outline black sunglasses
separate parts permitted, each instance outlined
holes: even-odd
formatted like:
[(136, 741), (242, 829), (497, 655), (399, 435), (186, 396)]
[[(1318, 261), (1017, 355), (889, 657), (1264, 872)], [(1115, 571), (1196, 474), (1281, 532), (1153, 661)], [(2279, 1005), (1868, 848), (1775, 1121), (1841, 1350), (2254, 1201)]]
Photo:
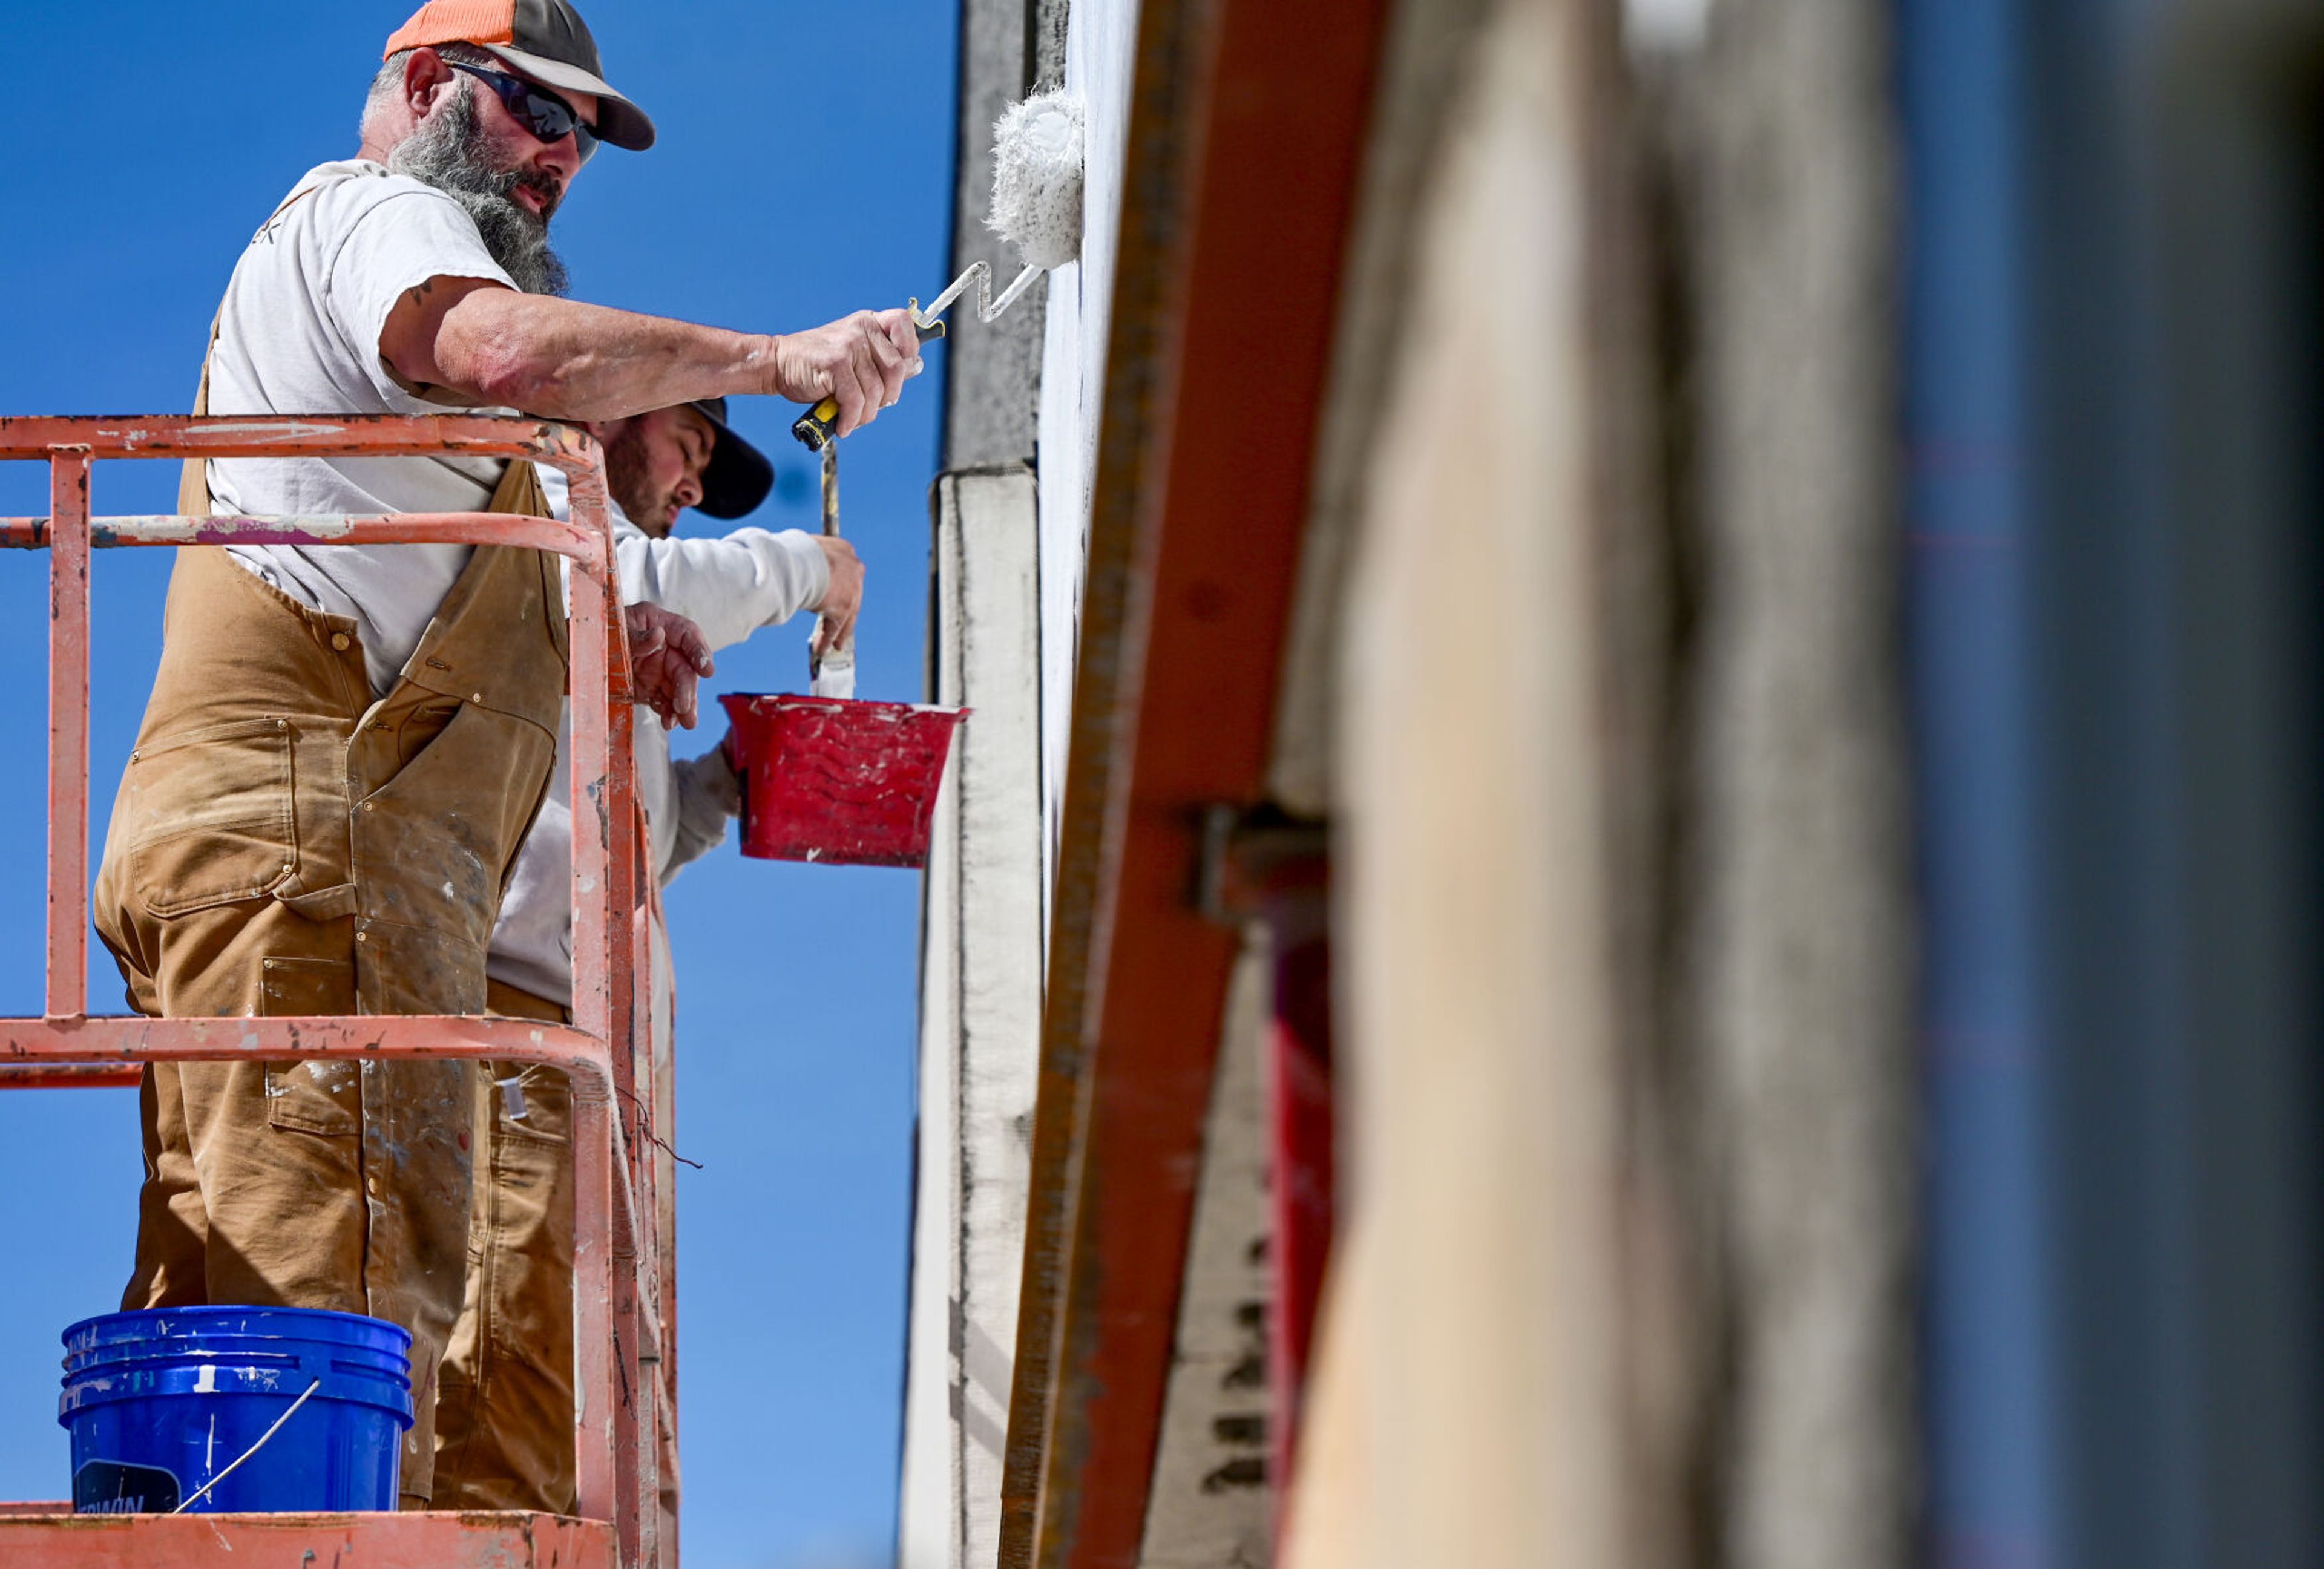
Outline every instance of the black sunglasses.
[(493, 89), (511, 115), (527, 131), (545, 144), (553, 144), (571, 134), (581, 159), (586, 163), (597, 148), (599, 138), (566, 101), (548, 90), (521, 78), (447, 59), (442, 63), (482, 80)]

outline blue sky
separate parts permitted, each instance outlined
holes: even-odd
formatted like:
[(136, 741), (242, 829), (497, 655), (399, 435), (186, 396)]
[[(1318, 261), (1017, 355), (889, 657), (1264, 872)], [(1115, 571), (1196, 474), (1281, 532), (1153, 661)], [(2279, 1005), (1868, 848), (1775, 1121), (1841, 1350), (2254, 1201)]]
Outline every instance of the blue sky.
[[(679, 1150), (706, 1167), (679, 1184), (687, 1562), (696, 1569), (838, 1569), (885, 1560), (892, 1533), (907, 1258), (918, 881), (915, 874), (746, 863), (731, 848), (692, 868), (669, 893), (679, 987)], [(0, 165), (1, 413), (126, 413), (187, 409), (211, 311), (246, 237), (306, 168), (352, 152), (359, 99), (404, 0), (71, 6), (10, 3), (13, 147)], [(823, 7), (755, 0), (587, 0), (609, 76), (658, 119), (660, 145), (642, 156), (606, 149), (584, 173), (556, 227), (580, 299), (756, 330), (783, 330), (939, 290), (948, 251), (955, 16), (942, 0), (861, 0)], [(54, 1422), (59, 1330), (115, 1306), (129, 1259), (139, 1168), (134, 1092), (57, 1091), (0, 1094), (0, 1227), (12, 1263), (0, 1300), (0, 1497), (60, 1498), (68, 1489), (65, 1436)], [(922, 697), (928, 487), (936, 463), (941, 346), (901, 404), (844, 447), (844, 523), (872, 568), (859, 657), (862, 696)], [(0, 558), (0, 660), (18, 676), (1, 714), (0, 872), (0, 1012), (40, 1011), (44, 802), (45, 557)], [(167, 553), (122, 550), (99, 558), (94, 630), (93, 845), (133, 735), (156, 657)], [(737, 424), (777, 459), (782, 482), (754, 523), (813, 526), (812, 469), (788, 436), (788, 404), (740, 402)], [(805, 679), (803, 623), (723, 655), (713, 691), (798, 689)], [(98, 512), (169, 511), (174, 466), (112, 463), (95, 474)], [(45, 512), (45, 472), (35, 465), (0, 465), (0, 514)], [(93, 942), (92, 999), (115, 1008), (119, 980)], [(685, 753), (715, 740), (708, 728), (679, 741)]]

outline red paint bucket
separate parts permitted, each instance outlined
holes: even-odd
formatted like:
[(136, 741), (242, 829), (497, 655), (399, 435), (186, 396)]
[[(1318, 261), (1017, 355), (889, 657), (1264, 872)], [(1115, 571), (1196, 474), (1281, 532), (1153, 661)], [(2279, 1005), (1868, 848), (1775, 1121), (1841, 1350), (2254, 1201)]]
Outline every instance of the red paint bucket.
[(918, 867), (926, 862), (933, 813), (955, 730), (968, 709), (781, 695), (732, 694), (720, 698), (733, 728), (733, 752), (744, 789), (742, 852), (749, 856), (822, 863)]

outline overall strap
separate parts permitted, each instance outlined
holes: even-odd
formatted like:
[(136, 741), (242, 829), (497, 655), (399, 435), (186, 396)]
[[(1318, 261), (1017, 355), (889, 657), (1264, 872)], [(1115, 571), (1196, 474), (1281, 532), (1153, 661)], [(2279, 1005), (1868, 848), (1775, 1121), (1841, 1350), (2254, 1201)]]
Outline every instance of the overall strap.
[(484, 510), (492, 512), (541, 517), (552, 515), (535, 465), (528, 460), (518, 459), (510, 461)]
[[(180, 515), (206, 519), (211, 515), (211, 500), (207, 481), (207, 459), (189, 458), (182, 462), (177, 511)], [(213, 318), (203, 359), (199, 381), (191, 412), (198, 417), (208, 415), (212, 359), (222, 323), (223, 301)]]

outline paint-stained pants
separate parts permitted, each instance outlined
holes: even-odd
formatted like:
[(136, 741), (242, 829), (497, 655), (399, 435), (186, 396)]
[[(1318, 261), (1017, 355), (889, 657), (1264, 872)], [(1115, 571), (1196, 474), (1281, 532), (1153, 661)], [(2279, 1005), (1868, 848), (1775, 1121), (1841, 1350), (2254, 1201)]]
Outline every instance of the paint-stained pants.
[[(437, 1503), (446, 1509), (575, 1511), (576, 1485), (574, 1396), (574, 1191), (571, 1098), (565, 1075), (542, 1066), (495, 1061), (480, 1065), (471, 1113), (479, 1158), (470, 1220), (466, 1295), (442, 1371), (437, 1435)], [(517, 1017), (563, 1020), (566, 1009), (495, 981), (489, 984), (491, 1011)]]
[[(215, 1304), (298, 1306), (373, 1315), (410, 1332), (414, 1421), (404, 1443), (400, 1484), (405, 1507), (425, 1507), (430, 1494), (437, 1367), (461, 1304), (471, 1181), (470, 1062), (272, 1062), (151, 1064), (141, 1088), (146, 1179), (124, 1310)], [(225, 620), (251, 713), (139, 747), (124, 802), (147, 791), (208, 803), (188, 831), (128, 843), (119, 808), (95, 896), (96, 924), (121, 967), (131, 1007), (152, 1017), (351, 1015), (359, 1009), (355, 914), (259, 892), (278, 872), (327, 883), (345, 875), (318, 821), (344, 809), (345, 788), (308, 782), (342, 778), (346, 736), (369, 695), (359, 647), (339, 623), (290, 601), (234, 566), (208, 562), (215, 592), (176, 611)], [(273, 752), (250, 737), (283, 736)]]
[[(576, 1489), (574, 1329), (574, 1174), (570, 1094), (564, 1074), (539, 1066), (495, 1061), (484, 1065), (475, 1112), (477, 1161), (465, 1305), (446, 1354), (438, 1416), (437, 1508), (576, 1512)], [(673, 1540), (679, 1484), (673, 1406), (666, 1382), (658, 1388), (663, 1541)], [(565, 1009), (493, 981), (491, 1010), (516, 1017), (564, 1020)], [(665, 1238), (672, 1234), (667, 1168), (661, 1185)], [(665, 1380), (676, 1361), (665, 1352)]]

